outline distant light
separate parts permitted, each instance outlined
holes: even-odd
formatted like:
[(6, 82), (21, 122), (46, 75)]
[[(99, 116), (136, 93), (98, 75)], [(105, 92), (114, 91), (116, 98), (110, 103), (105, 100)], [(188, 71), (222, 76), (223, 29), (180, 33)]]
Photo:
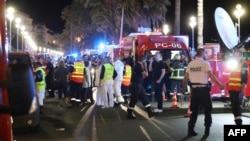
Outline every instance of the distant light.
[(240, 64), (239, 63), (236, 59), (232, 58), (230, 58), (226, 63), (227, 68), (231, 69), (229, 70), (234, 70), (236, 68), (238, 68), (236, 67)]
[(76, 53), (71, 55), (74, 56), (72, 57), (77, 58), (78, 55)]

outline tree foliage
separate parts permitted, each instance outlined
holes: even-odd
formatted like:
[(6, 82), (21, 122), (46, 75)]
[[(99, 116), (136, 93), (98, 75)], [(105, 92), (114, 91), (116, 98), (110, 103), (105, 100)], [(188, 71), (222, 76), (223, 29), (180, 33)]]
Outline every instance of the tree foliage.
[[(99, 41), (118, 44), (119, 40), (121, 21), (121, 12), (124, 7), (124, 23), (123, 36), (125, 36), (131, 32), (135, 32), (139, 26), (147, 27), (151, 27), (152, 29), (161, 27), (165, 20), (165, 14), (167, 11), (167, 6), (172, 4), (167, 0), (73, 0), (71, 5), (64, 8), (61, 14), (62, 19), (65, 20), (65, 28), (62, 34), (61, 38), (64, 43), (64, 47), (69, 50), (75, 49), (88, 48), (96, 48), (98, 40)], [(76, 37), (80, 37), (81, 41), (76, 41)]]

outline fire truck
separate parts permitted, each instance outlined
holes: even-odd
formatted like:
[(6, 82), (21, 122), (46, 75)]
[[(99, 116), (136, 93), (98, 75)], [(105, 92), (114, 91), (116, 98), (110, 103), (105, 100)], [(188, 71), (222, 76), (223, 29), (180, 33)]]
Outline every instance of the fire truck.
[[(173, 61), (176, 54), (180, 54), (183, 55), (187, 62), (190, 62), (192, 58), (191, 59), (190, 53), (190, 49), (188, 46), (189, 42), (189, 39), (187, 35), (163, 35), (162, 33), (158, 32), (151, 32), (149, 33), (132, 33), (127, 37), (122, 38), (120, 48), (120, 54), (121, 54), (126, 58), (130, 58), (130, 60), (133, 60), (131, 64), (131, 65), (135, 63), (137, 59), (138, 59), (142, 56), (147, 56), (145, 57), (150, 58), (157, 52), (161, 52), (164, 61), (171, 62)], [(185, 95), (178, 95), (178, 97), (183, 98), (181, 97)], [(150, 97), (151, 95), (151, 89), (149, 93)]]
[[(188, 36), (184, 35), (163, 35), (160, 33), (133, 33), (128, 36), (129, 37), (124, 37), (121, 42), (121, 48), (120, 53), (121, 53), (126, 57), (132, 56), (134, 61), (136, 61), (140, 56), (145, 55), (153, 55), (156, 51), (160, 51), (163, 55), (163, 60), (169, 59), (170, 61), (174, 59), (175, 54), (180, 54), (184, 55), (187, 60), (187, 62), (190, 62), (192, 58), (190, 54), (190, 49), (188, 46), (188, 40), (189, 42)], [(206, 58), (210, 64), (212, 68), (213, 72), (222, 82), (225, 86), (229, 79), (229, 75), (230, 73), (229, 69), (227, 69), (225, 61), (224, 61), (216, 56), (220, 56), (220, 45), (218, 44), (205, 44), (205, 45), (201, 47), (204, 48), (206, 52)], [(216, 85), (212, 83), (211, 92), (211, 97), (214, 99), (220, 99), (224, 100), (224, 97), (228, 97), (228, 92), (226, 91), (221, 91), (219, 87)]]
[[(228, 65), (229, 59), (224, 57), (229, 55), (230, 59), (230, 53), (234, 48), (239, 48), (244, 50), (244, 58), (246, 58), (245, 63), (249, 66), (248, 70), (249, 72), (248, 76), (248, 80), (250, 80), (250, 64), (249, 57), (250, 59), (248, 48), (250, 48), (245, 45), (250, 41), (249, 37), (243, 41), (239, 43), (238, 40), (233, 22), (223, 8), (218, 7), (215, 12), (215, 19), (216, 27), (220, 37), (220, 43), (214, 44), (208, 43), (200, 47), (205, 49), (206, 53), (206, 60), (209, 62), (216, 77), (226, 86), (229, 80), (230, 73), (232, 64)], [(189, 41), (188, 36), (184, 35), (164, 35), (161, 33), (156, 33), (152, 32), (150, 33), (133, 33), (128, 36), (123, 38), (121, 42), (121, 48), (119, 53), (122, 53), (126, 57), (132, 57), (135, 62), (140, 56), (145, 55), (150, 55), (155, 53), (153, 52), (160, 51), (163, 55), (163, 59), (173, 59), (174, 55), (178, 53), (186, 56), (188, 62), (191, 61), (190, 50), (188, 42)], [(229, 95), (227, 88), (227, 86), (225, 90), (220, 90), (220, 88), (212, 82), (211, 94), (212, 99), (217, 100), (228, 101)], [(250, 99), (250, 83), (248, 83), (245, 90), (245, 94), (246, 98)], [(221, 48), (224, 47), (224, 49)]]

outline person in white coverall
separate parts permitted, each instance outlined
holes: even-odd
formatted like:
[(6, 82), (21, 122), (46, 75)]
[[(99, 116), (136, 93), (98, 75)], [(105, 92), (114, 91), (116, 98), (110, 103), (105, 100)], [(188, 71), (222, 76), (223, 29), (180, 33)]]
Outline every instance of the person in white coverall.
[(104, 106), (104, 94), (101, 88), (100, 83), (100, 76), (102, 65), (102, 58), (99, 56), (97, 59), (97, 63), (95, 69), (94, 86), (95, 84), (96, 90), (96, 102), (97, 106)]
[(114, 99), (113, 86), (114, 78), (115, 78), (117, 74), (115, 70), (113, 65), (111, 64), (110, 59), (109, 57), (105, 57), (103, 60), (104, 62), (101, 68), (100, 78), (102, 91), (104, 95), (104, 106), (101, 108), (109, 108), (114, 106)]
[(119, 106), (120, 104), (124, 102), (124, 100), (121, 93), (121, 87), (123, 78), (124, 68), (124, 64), (121, 60), (122, 58), (118, 56), (115, 56), (114, 59), (115, 63), (114, 61), (114, 67), (117, 74), (117, 75), (114, 80), (114, 86), (113, 84), (114, 90), (115, 100), (114, 102), (115, 106)]

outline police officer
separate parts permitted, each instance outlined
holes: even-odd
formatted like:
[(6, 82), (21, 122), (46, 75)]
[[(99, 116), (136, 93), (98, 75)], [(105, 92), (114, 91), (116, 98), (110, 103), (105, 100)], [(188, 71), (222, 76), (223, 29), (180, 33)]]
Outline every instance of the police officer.
[(233, 55), (233, 59), (237, 59), (235, 60), (238, 61), (239, 65), (230, 73), (230, 76), (228, 85), (228, 89), (230, 97), (232, 112), (234, 116), (235, 124), (238, 125), (242, 125), (242, 103), (243, 98), (244, 94), (243, 92), (244, 92), (247, 82), (248, 74), (247, 64), (243, 63), (241, 57), (242, 59), (242, 52), (239, 50), (234, 50)]
[(201, 107), (204, 108), (205, 120), (205, 129), (204, 136), (209, 136), (210, 128), (212, 121), (211, 110), (212, 112), (212, 103), (210, 95), (210, 87), (211, 85), (209, 84), (208, 77), (209, 77), (221, 88), (219, 89), (224, 89), (224, 85), (219, 81), (217, 77), (213, 75), (211, 66), (210, 66), (209, 62), (208, 62), (203, 59), (205, 56), (205, 50), (203, 49), (198, 49), (197, 52), (195, 59), (188, 64), (182, 83), (182, 92), (186, 92), (187, 81), (189, 77), (192, 92), (191, 93), (191, 97), (190, 108), (192, 112), (188, 124), (188, 136), (195, 136), (198, 134), (194, 129), (196, 121), (197, 121), (198, 113)]

